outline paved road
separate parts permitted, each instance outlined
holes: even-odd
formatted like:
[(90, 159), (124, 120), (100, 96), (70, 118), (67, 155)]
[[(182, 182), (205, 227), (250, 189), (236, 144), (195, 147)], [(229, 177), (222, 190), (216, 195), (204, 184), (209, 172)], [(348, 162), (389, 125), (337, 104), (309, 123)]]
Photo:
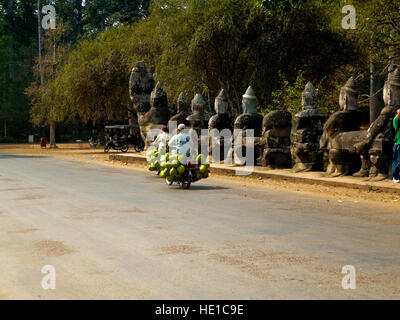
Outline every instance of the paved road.
[[(259, 187), (245, 187), (211, 178), (196, 184), (188, 191), (168, 187), (158, 178), (147, 172), (47, 158), (2, 154), (0, 158), (0, 299), (68, 299), (72, 298), (83, 299), (241, 299), (400, 298), (400, 223), (389, 223), (383, 218), (393, 215), (393, 209), (381, 209), (361, 203), (341, 202), (321, 196), (311, 196)], [(46, 265), (55, 266), (57, 274), (57, 289), (50, 291), (43, 290), (41, 268)], [(345, 265), (353, 265), (356, 269), (357, 290), (343, 290), (341, 269)]]

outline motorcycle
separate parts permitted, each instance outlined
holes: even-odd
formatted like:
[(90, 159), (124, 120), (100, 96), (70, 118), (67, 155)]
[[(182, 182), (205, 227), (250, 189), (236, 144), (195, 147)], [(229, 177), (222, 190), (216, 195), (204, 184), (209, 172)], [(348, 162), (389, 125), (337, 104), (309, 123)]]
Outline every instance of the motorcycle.
[(132, 147), (133, 147), (136, 152), (140, 152), (144, 151), (145, 145), (140, 135), (141, 134), (135, 134), (131, 136), (130, 134), (128, 137), (128, 144)]
[(185, 172), (179, 177), (175, 176), (172, 181), (167, 179), (166, 180), (167, 185), (172, 186), (174, 182), (175, 183), (181, 186), (182, 189), (189, 189), (192, 183), (193, 183), (199, 180), (196, 179), (197, 168), (196, 164), (191, 163), (189, 162), (185, 167)]
[(112, 149), (117, 151), (121, 151), (124, 153), (128, 152), (129, 148), (129, 147), (128, 143), (124, 140), (110, 140), (106, 145), (104, 149), (104, 152), (107, 153)]

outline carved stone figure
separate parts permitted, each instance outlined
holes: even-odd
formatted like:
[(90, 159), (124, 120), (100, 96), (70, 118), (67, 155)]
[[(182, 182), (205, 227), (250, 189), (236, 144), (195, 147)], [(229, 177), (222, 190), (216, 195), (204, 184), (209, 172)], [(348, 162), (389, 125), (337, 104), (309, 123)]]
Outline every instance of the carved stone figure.
[[(216, 114), (211, 117), (209, 121), (208, 127), (210, 131), (210, 142), (216, 145), (220, 145), (220, 159), (213, 158), (214, 161), (218, 161), (223, 159), (230, 154), (230, 150), (225, 150), (225, 144), (224, 138), (220, 136), (212, 137), (213, 129), (218, 130), (219, 135), (226, 129), (232, 133), (233, 128), (232, 121), (231, 117), (227, 111), (228, 109), (228, 101), (224, 90), (222, 89), (217, 97), (216, 97), (214, 106)], [(228, 143), (226, 148), (229, 148)]]
[[(152, 129), (162, 129), (162, 127), (167, 125), (170, 118), (170, 114), (168, 106), (167, 94), (164, 91), (160, 82), (158, 82), (154, 89), (151, 93), (150, 102), (151, 107), (149, 111), (144, 114), (144, 115), (139, 117), (139, 123), (142, 134), (145, 137), (147, 137), (147, 133)], [(149, 143), (145, 138), (146, 144)]]
[(145, 65), (146, 64), (142, 61), (136, 63), (131, 73), (129, 85), (129, 91), (131, 99), (134, 105), (135, 110), (139, 113), (143, 114), (150, 110), (150, 95), (154, 87), (154, 79), (152, 73), (146, 69)]
[(309, 82), (305, 87), (305, 89), (302, 95), (302, 102), (303, 110), (295, 115), (291, 136), (291, 149), (295, 172), (318, 170), (323, 170), (323, 152), (320, 148), (319, 142), (323, 131), (323, 127), (326, 117), (325, 113), (318, 109), (318, 101), (316, 92), (313, 85)]
[(292, 168), (292, 161), (290, 147), (290, 139), (292, 116), (290, 112), (284, 111), (272, 111), (264, 117), (262, 126), (263, 128), (263, 140), (265, 144), (265, 149), (264, 149), (262, 165), (272, 169)]
[(252, 129), (254, 130), (254, 137), (261, 137), (262, 131), (262, 126), (263, 118), (261, 114), (257, 113), (257, 99), (253, 90), (250, 85), (247, 90), (242, 99), (242, 107), (243, 113), (237, 117), (234, 124), (234, 128), (243, 130)]
[(335, 177), (345, 175), (356, 172), (360, 165), (360, 160), (353, 146), (355, 142), (360, 142), (367, 134), (360, 130), (361, 122), (361, 115), (358, 111), (358, 93), (355, 87), (355, 83), (352, 76), (341, 89), (339, 99), (339, 104), (342, 110), (331, 115), (325, 124), (322, 136), (320, 142), (320, 148), (328, 152), (329, 160), (329, 164), (327, 170), (327, 174)]
[(186, 120), (187, 118), (190, 114), (190, 105), (187, 99), (185, 94), (182, 91), (179, 96), (177, 103), (177, 114), (173, 116), (170, 120), (171, 121), (175, 121), (177, 122), (177, 126), (180, 124), (185, 124), (185, 126), (189, 126), (189, 121)]
[(201, 129), (207, 129), (207, 124), (209, 119), (209, 115), (206, 113), (205, 108), (206, 103), (204, 99), (200, 93), (196, 94), (191, 103), (192, 114), (187, 117), (186, 120), (189, 121), (190, 125), (190, 129), (195, 130), (197, 133), (200, 138), (201, 133)]
[(370, 177), (375, 178), (372, 180), (382, 180), (387, 178), (389, 174), (390, 161), (392, 157), (393, 139), (390, 134), (391, 127), (395, 116), (400, 105), (400, 72), (397, 68), (389, 77), (384, 86), (383, 98), (385, 105), (377, 119), (372, 123), (364, 139), (360, 142), (354, 145), (356, 151), (361, 157), (362, 163), (361, 170), (353, 176), (364, 177)]
[(209, 130), (216, 129), (221, 132), (222, 130), (227, 129), (228, 129), (232, 131), (233, 128), (232, 124), (232, 120), (230, 116), (227, 111), (228, 109), (228, 101), (224, 90), (222, 89), (217, 97), (216, 96), (215, 102), (214, 109), (215, 107), (216, 114), (211, 117), (209, 121), (208, 126)]
[[(255, 95), (254, 91), (250, 85), (242, 98), (242, 107), (243, 113), (237, 117), (234, 123), (234, 129), (239, 129), (243, 130), (242, 151), (242, 155), (246, 157), (246, 134), (245, 130), (254, 130), (254, 147), (254, 164), (256, 164), (257, 160), (260, 156), (261, 152), (260, 144), (260, 140), (262, 133), (262, 128), (263, 116), (257, 112), (257, 99)], [(236, 163), (241, 165), (244, 163)]]
[[(129, 84), (129, 91), (130, 97), (133, 103), (134, 112), (132, 112), (130, 123), (131, 125), (140, 124), (140, 119), (144, 114), (150, 110), (150, 96), (152, 91), (154, 87), (154, 79), (152, 73), (148, 70), (147, 70), (144, 62), (142, 61), (136, 63), (131, 73)], [(145, 141), (146, 136), (141, 131), (142, 139)]]

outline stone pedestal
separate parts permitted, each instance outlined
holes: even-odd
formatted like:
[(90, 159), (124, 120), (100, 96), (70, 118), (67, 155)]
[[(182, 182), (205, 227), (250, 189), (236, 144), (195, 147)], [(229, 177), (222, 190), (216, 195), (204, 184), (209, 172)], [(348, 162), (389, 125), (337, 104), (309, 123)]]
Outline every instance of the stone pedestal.
[(331, 176), (336, 177), (351, 174), (360, 169), (361, 165), (360, 157), (357, 154), (354, 145), (355, 141), (361, 141), (366, 136), (365, 132), (360, 132), (361, 120), (361, 114), (358, 110), (358, 106), (357, 101), (358, 97), (358, 93), (355, 87), (354, 79), (351, 77), (341, 89), (339, 99), (339, 104), (342, 110), (331, 115), (325, 124), (322, 136), (320, 142), (320, 147), (328, 153), (329, 161), (327, 172)]
[(294, 165), (293, 169), (295, 172), (308, 171), (316, 171), (323, 170), (323, 165), (324, 153), (320, 148), (319, 142), (323, 131), (323, 124), (326, 118), (325, 114), (317, 108), (318, 106), (317, 94), (312, 84), (309, 82), (306, 86), (302, 94), (302, 102), (303, 110), (295, 115), (291, 136), (291, 151)]
[(400, 72), (397, 68), (394, 72), (389, 74), (388, 80), (384, 83), (383, 98), (385, 105), (377, 118), (369, 127), (366, 137), (360, 142), (355, 143), (354, 146), (361, 158), (362, 164), (361, 170), (354, 175), (358, 177), (370, 177), (376, 181), (383, 180), (389, 177), (390, 172), (395, 134), (393, 124), (393, 120), (397, 113), (397, 111), (400, 107)]
[[(255, 141), (257, 141), (257, 138), (260, 138), (262, 134), (262, 124), (263, 118), (261, 114), (257, 113), (257, 99), (253, 90), (251, 86), (250, 86), (245, 93), (242, 98), (242, 105), (243, 113), (236, 118), (234, 124), (234, 129), (238, 129), (242, 130), (242, 135), (244, 139), (246, 136), (246, 130), (254, 130), (254, 135)], [(256, 145), (254, 148), (254, 164), (256, 164), (257, 160), (260, 156), (259, 149)], [(247, 154), (246, 149), (245, 140), (243, 140), (242, 149), (242, 153), (244, 156)], [(237, 163), (241, 165), (243, 163)]]
[(263, 124), (263, 139), (265, 143), (265, 149), (263, 155), (262, 165), (274, 169), (292, 168), (292, 163), (290, 147), (290, 143), (291, 123), (292, 117), (290, 113), (286, 111), (272, 111), (264, 117)]

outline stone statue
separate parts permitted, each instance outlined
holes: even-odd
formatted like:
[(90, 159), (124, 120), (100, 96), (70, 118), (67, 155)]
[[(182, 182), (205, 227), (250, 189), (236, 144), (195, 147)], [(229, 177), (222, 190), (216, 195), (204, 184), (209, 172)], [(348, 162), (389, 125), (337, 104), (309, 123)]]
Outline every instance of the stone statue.
[(263, 155), (262, 165), (271, 169), (275, 169), (292, 168), (292, 160), (290, 148), (290, 136), (292, 124), (292, 116), (290, 112), (281, 110), (279, 111), (273, 111), (269, 113), (264, 117), (262, 125), (263, 129), (263, 140), (265, 147)]
[[(133, 103), (134, 110), (130, 117), (130, 125), (140, 125), (140, 119), (144, 114), (150, 110), (150, 96), (152, 91), (154, 87), (154, 79), (152, 73), (146, 69), (144, 61), (141, 61), (136, 63), (132, 71), (130, 76), (129, 87), (129, 91), (130, 97)], [(146, 136), (141, 131), (142, 139), (145, 141)]]
[(385, 83), (383, 93), (383, 98), (385, 105), (377, 119), (372, 123), (368, 130), (364, 139), (354, 145), (356, 152), (360, 155), (362, 163), (361, 170), (353, 176), (362, 177), (371, 177), (375, 180), (382, 180), (388, 178), (394, 140), (390, 135), (391, 126), (393, 126), (393, 119), (397, 112), (397, 110), (400, 106), (400, 72), (397, 68), (393, 73), (389, 74), (389, 78)]
[[(147, 137), (147, 133), (152, 129), (162, 129), (162, 127), (167, 125), (170, 118), (170, 114), (168, 106), (167, 94), (164, 91), (160, 82), (158, 82), (154, 89), (151, 93), (150, 102), (151, 107), (149, 111), (144, 114), (144, 115), (139, 117), (139, 123), (142, 134), (145, 137)], [(149, 141), (145, 140), (147, 145)]]
[(133, 69), (130, 77), (129, 88), (130, 96), (135, 108), (136, 112), (143, 114), (150, 110), (150, 95), (154, 87), (154, 81), (152, 73), (146, 69), (145, 65), (146, 64), (142, 61), (136, 63)]
[[(208, 128), (210, 131), (210, 142), (220, 146), (220, 159), (212, 159), (215, 161), (219, 161), (230, 155), (231, 150), (226, 150), (225, 152), (225, 147), (224, 138), (219, 136), (213, 138), (211, 133), (214, 129), (218, 130), (219, 135), (223, 130), (228, 129), (232, 134), (233, 127), (232, 122), (233, 122), (231, 117), (228, 113), (228, 107), (229, 103), (223, 88), (219, 93), (215, 100), (214, 106), (216, 114), (211, 117), (209, 121)], [(229, 148), (228, 144), (226, 148)]]
[(177, 103), (177, 114), (173, 116), (170, 120), (171, 121), (175, 121), (177, 122), (177, 126), (180, 124), (185, 124), (185, 126), (189, 126), (189, 122), (185, 119), (190, 115), (190, 105), (186, 97), (186, 96), (182, 91), (179, 96)]
[(327, 170), (327, 174), (336, 177), (350, 174), (356, 172), (360, 165), (360, 160), (358, 155), (356, 154), (353, 146), (355, 142), (359, 141), (365, 137), (365, 133), (360, 131), (361, 121), (361, 115), (358, 109), (358, 92), (355, 87), (355, 83), (352, 76), (341, 89), (339, 99), (339, 105), (342, 110), (331, 115), (325, 124), (322, 136), (320, 142), (320, 148), (328, 152), (329, 160), (329, 164)]
[[(254, 159), (254, 164), (256, 164), (258, 158), (260, 157), (261, 153), (260, 138), (261, 140), (262, 130), (263, 116), (257, 112), (257, 99), (253, 90), (250, 85), (242, 98), (242, 107), (243, 113), (239, 115), (236, 119), (234, 123), (234, 129), (239, 129), (243, 130), (242, 155), (245, 156), (246, 154), (246, 134), (245, 130), (254, 130)], [(243, 163), (236, 163), (240, 165)]]
[(323, 171), (323, 152), (320, 148), (319, 142), (323, 131), (323, 127), (326, 117), (325, 113), (318, 109), (318, 102), (317, 93), (310, 82), (305, 86), (305, 90), (302, 94), (302, 104), (303, 110), (295, 115), (291, 136), (291, 149), (295, 172), (308, 171)]
[(234, 124), (234, 128), (243, 130), (252, 129), (254, 130), (254, 137), (261, 137), (262, 130), (262, 126), (263, 118), (261, 114), (257, 113), (257, 99), (253, 90), (250, 85), (247, 90), (242, 99), (242, 107), (243, 113), (237, 117)]
[(220, 132), (225, 129), (228, 129), (232, 131), (233, 127), (232, 124), (232, 120), (230, 116), (227, 111), (228, 111), (228, 102), (224, 89), (222, 89), (217, 97), (216, 96), (215, 102), (214, 109), (215, 107), (216, 114), (211, 117), (209, 121), (208, 126), (209, 130), (216, 129)]
[(197, 132), (198, 136), (199, 138), (201, 134), (201, 129), (207, 129), (207, 124), (209, 119), (209, 115), (206, 113), (205, 109), (206, 103), (202, 95), (198, 93), (199, 94), (196, 94), (191, 103), (192, 114), (187, 117), (186, 119), (190, 124), (190, 129), (194, 130)]

